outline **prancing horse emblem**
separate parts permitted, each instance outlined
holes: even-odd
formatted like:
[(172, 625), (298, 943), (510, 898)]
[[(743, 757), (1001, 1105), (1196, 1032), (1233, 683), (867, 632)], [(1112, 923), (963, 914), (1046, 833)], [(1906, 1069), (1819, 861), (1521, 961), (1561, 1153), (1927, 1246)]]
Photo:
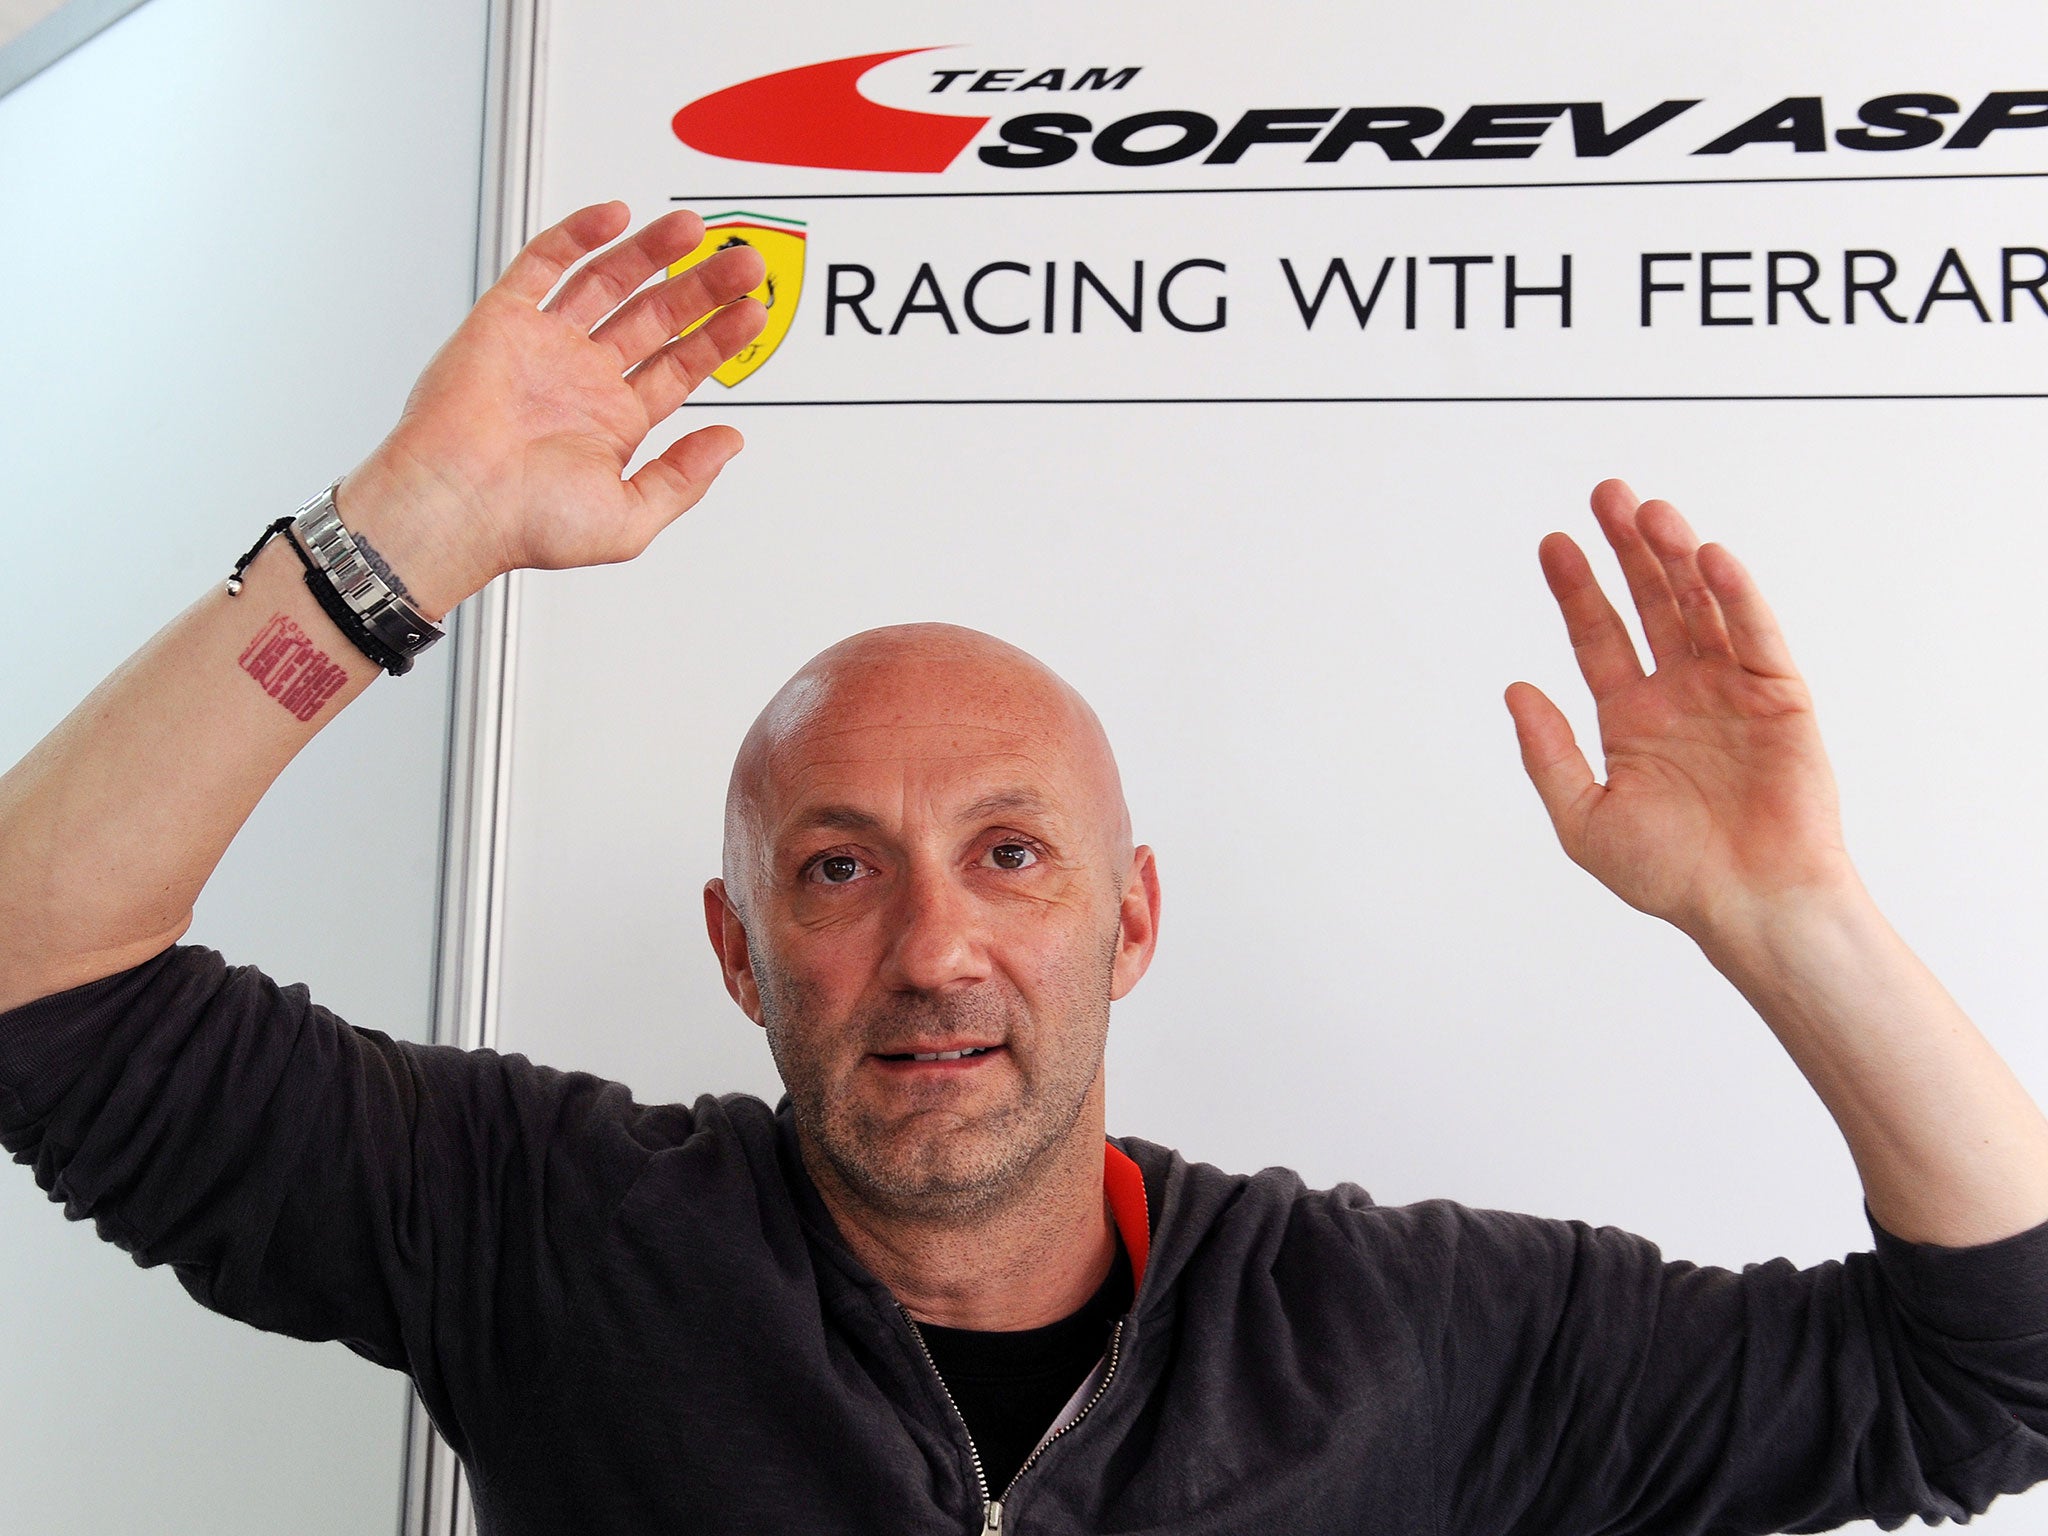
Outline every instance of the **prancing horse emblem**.
[(716, 252), (739, 244), (754, 247), (763, 257), (766, 271), (763, 283), (752, 292), (767, 308), (766, 325), (753, 341), (714, 371), (712, 377), (728, 388), (739, 384), (767, 361), (790, 330), (802, 286), (806, 245), (806, 225), (801, 221), (740, 211), (732, 211), (707, 217), (705, 237), (696, 249), (668, 269), (673, 276)]

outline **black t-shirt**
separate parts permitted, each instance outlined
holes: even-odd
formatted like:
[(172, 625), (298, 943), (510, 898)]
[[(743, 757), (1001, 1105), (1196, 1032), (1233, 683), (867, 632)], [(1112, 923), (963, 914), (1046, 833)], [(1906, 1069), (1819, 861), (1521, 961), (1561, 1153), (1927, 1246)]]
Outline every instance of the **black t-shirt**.
[(981, 1331), (917, 1324), (944, 1382), (961, 1413), (981, 1462), (991, 1496), (1000, 1498), (1053, 1420), (1103, 1356), (1115, 1319), (1129, 1310), (1133, 1297), (1132, 1267), (1120, 1241), (1108, 1276), (1090, 1300), (1068, 1317), (1038, 1328), (1014, 1331)]

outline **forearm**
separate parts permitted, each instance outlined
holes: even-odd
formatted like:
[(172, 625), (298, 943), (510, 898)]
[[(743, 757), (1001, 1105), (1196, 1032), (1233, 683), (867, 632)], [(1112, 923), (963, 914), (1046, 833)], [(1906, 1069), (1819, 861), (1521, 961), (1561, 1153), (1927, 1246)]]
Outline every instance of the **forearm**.
[(1701, 941), (1705, 952), (1764, 1018), (1831, 1112), (1850, 1147), (1872, 1213), (1887, 1230), (1910, 1241), (1959, 1247), (1999, 1240), (2048, 1220), (2048, 1122), (2002, 1059), (1859, 887), (1793, 903), (1732, 933)]
[[(759, 254), (737, 245), (651, 287), (642, 286), (703, 241), (702, 220), (678, 209), (561, 279), (622, 230), (624, 206), (606, 203), (581, 210), (531, 241), (424, 372), (395, 430), (335, 492), (346, 527), (381, 556), (416, 609), (432, 621), (503, 572), (520, 567), (573, 567), (629, 559), (698, 499), (741, 443), (729, 427), (705, 427), (675, 440), (627, 479), (623, 471), (649, 431), (760, 330), (766, 311), (746, 294), (762, 280)], [(156, 955), (186, 931), (197, 895), (250, 811), (296, 752), (375, 678), (377, 670), (330, 621), (305, 586), (299, 561), (275, 540), (251, 566), (237, 597), (216, 587), (115, 673), (0, 783), (0, 1010), (111, 974)]]
[(231, 598), (218, 584), (131, 657), (0, 781), (0, 1009), (113, 973), (160, 952), (186, 932), (198, 893), (253, 807), (299, 749), (372, 681), (378, 669), (355, 650), (314, 601), (295, 555), (276, 538), (248, 569), (242, 591)]

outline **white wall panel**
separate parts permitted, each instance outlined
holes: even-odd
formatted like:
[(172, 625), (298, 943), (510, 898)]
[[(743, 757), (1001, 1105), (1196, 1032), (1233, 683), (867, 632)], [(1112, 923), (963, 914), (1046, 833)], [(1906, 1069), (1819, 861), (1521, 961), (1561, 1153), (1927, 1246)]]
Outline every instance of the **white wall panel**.
[[(226, 0), (155, 0), (0, 101), (0, 284), (8, 308), (0, 370), (0, 607), (0, 759), (25, 752), (102, 675), (226, 571), (259, 529), (358, 459), (391, 422), (415, 372), (468, 306), (474, 253), (484, 45), (482, 0), (276, 7)], [(0, 1192), (0, 1526), (61, 1536), (384, 1532), (397, 1525), (406, 1382), (344, 1351), (262, 1335), (197, 1308), (167, 1270), (144, 1271), (46, 1201), (25, 1170), (8, 1165)], [(238, 839), (200, 905), (192, 939), (310, 988), (346, 1018), (418, 1039), (427, 1031), (447, 689), (446, 647), (403, 681), (382, 681), (293, 766)]]

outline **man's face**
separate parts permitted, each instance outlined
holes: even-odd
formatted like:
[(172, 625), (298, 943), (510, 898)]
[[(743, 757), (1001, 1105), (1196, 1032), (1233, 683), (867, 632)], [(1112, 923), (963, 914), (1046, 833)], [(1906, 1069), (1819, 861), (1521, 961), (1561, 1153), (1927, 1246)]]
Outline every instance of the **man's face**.
[(1131, 849), (1112, 763), (1091, 716), (1055, 683), (973, 656), (934, 663), (913, 655), (844, 671), (798, 697), (788, 719), (762, 750), (753, 779), (742, 909), (745, 939), (718, 931), (734, 918), (728, 894), (715, 883), (706, 907), (734, 995), (762, 1026), (805, 1137), (849, 1190), (880, 1211), (933, 1218), (972, 1215), (995, 1204), (1070, 1136), (1101, 1137), (1101, 1073), (1110, 1001), (1134, 984), (1149, 957), (1156, 890), (1148, 851)]

